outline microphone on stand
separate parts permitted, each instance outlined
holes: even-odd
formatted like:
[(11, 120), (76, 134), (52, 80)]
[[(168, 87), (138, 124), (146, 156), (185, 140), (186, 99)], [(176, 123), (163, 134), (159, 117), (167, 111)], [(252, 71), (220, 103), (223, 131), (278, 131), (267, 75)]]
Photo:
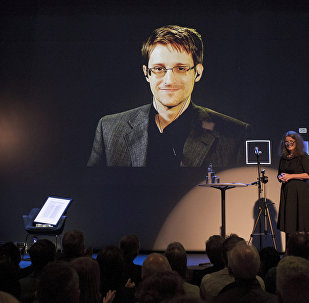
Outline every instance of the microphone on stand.
[(256, 156), (258, 156), (263, 153), (257, 148), (259, 147), (255, 147), (255, 148), (254, 152)]

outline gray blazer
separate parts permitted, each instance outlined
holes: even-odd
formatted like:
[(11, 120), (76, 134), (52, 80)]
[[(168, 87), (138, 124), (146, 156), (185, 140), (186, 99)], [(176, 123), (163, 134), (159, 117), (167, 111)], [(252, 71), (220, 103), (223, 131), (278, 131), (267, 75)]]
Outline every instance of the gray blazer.
[[(190, 128), (189, 134), (185, 142), (182, 157), (181, 166), (186, 167), (207, 167), (210, 161), (215, 168), (226, 168), (231, 167), (245, 163), (244, 154), (244, 141), (248, 138), (249, 124), (242, 122), (238, 120), (206, 108), (192, 104), (194, 113)], [(105, 116), (101, 118), (98, 124), (91, 154), (87, 166), (91, 167), (96, 166), (145, 167), (148, 143), (148, 134), (149, 112), (152, 104), (148, 104), (125, 112)]]

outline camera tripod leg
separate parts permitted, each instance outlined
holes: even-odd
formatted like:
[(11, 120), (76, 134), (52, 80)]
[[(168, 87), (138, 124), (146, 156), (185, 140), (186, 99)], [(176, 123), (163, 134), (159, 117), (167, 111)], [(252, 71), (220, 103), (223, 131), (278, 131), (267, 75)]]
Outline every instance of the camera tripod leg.
[(266, 204), (267, 217), (269, 222), (269, 225), (271, 230), (271, 234), (274, 246), (274, 247), (277, 251), (276, 241), (275, 240), (275, 235), (274, 233), (272, 224), (270, 215), (269, 210)]
[[(271, 235), (273, 242), (274, 247), (277, 251), (277, 247), (275, 239), (275, 235), (274, 233), (270, 215), (269, 209), (266, 202), (263, 202), (264, 204), (263, 208), (262, 206), (259, 207), (259, 211), (258, 216), (255, 222), (252, 233), (251, 232), (250, 238), (248, 242), (250, 244), (254, 235), (263, 235), (267, 236), (268, 235), (267, 226), (267, 221), (268, 221), (271, 231)], [(265, 224), (264, 233), (253, 234), (259, 221), (263, 210), (264, 210), (265, 221), (264, 222)]]
[(252, 230), (252, 232), (250, 236), (250, 238), (248, 242), (250, 244), (252, 240), (255, 230), (261, 216), (262, 212), (262, 208), (260, 207), (259, 206), (259, 211), (258, 216), (254, 224), (254, 226)]

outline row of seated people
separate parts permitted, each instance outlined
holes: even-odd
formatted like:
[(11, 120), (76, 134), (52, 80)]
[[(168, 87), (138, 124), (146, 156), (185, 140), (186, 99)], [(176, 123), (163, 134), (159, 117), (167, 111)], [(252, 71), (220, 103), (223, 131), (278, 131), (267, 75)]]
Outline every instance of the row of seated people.
[(212, 265), (192, 273), (187, 268), (187, 255), (182, 243), (174, 242), (169, 244), (164, 254), (154, 253), (149, 254), (141, 266), (134, 264), (134, 260), (139, 252), (140, 244), (137, 235), (126, 235), (120, 241), (119, 246), (107, 246), (100, 251), (95, 259), (92, 258), (92, 251), (85, 248), (84, 234), (76, 229), (65, 233), (63, 239), (63, 252), (57, 256), (55, 245), (47, 239), (41, 239), (32, 245), (29, 251), (31, 266), (23, 269), (19, 268), (20, 257), (19, 250), (11, 243), (7, 243), (0, 247), (0, 303), (7, 303), (106, 303), (156, 303), (247, 302), (276, 302), (280, 303), (295, 302), (309, 302), (309, 237), (307, 233), (298, 233), (290, 235), (287, 247), (287, 255), (280, 260), (280, 255), (273, 247), (267, 247), (258, 252), (254, 246), (248, 245), (244, 239), (233, 234), (225, 239), (216, 235), (209, 238), (206, 243), (206, 252)]

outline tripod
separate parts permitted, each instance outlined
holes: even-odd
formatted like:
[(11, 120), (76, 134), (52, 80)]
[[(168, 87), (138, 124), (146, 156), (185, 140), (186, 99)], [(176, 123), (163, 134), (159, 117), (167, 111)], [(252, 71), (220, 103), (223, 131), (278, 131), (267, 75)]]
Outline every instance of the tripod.
[[(268, 182), (268, 178), (265, 174), (265, 169), (261, 170), (260, 166), (259, 155), (262, 153), (258, 150), (257, 146), (255, 152), (257, 159), (258, 177), (257, 182), (253, 182), (252, 185), (258, 184), (258, 194), (259, 210), (257, 218), (254, 224), (254, 226), (248, 242), (250, 244), (254, 235), (259, 235), (260, 237), (260, 250), (262, 247), (262, 237), (260, 236), (264, 235), (267, 236), (268, 234), (268, 222), (270, 227), (271, 232), (271, 236), (273, 241), (274, 248), (277, 249), (276, 240), (275, 242), (275, 237), (269, 211), (266, 195), (266, 185), (264, 185)], [(262, 215), (264, 218), (264, 232), (256, 233), (254, 233), (256, 229), (258, 222), (260, 222), (260, 231), (262, 230), (261, 225)], [(261, 197), (261, 193), (263, 193), (263, 198), (262, 200)]]

